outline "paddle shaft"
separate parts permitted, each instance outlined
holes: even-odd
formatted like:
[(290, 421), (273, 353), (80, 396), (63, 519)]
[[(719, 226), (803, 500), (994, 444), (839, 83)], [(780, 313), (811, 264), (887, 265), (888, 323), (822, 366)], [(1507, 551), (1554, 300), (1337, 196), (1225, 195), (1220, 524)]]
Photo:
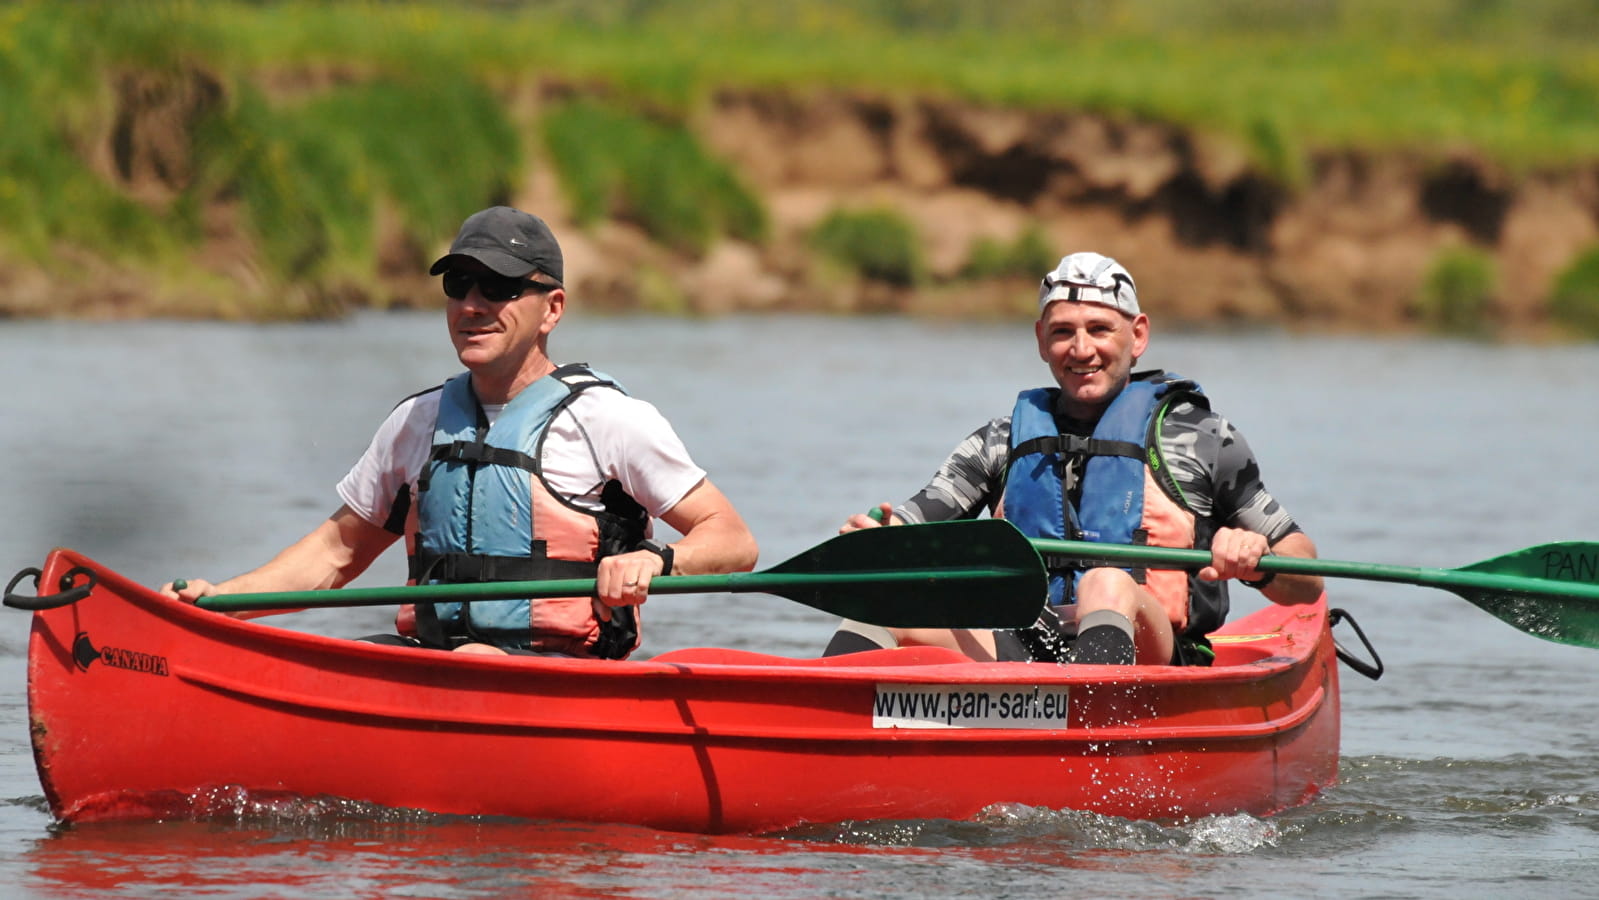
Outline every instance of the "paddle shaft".
[[(1599, 649), (1599, 545), (1591, 542), (1562, 542), (1530, 547), (1458, 569), (1429, 568), (1270, 555), (1256, 563), (1262, 572), (1321, 576), (1418, 585), (1447, 590), (1527, 634), (1570, 645)], [(1052, 569), (1121, 564), (1195, 571), (1213, 563), (1211, 552), (1204, 550), (1033, 538), (1027, 542)], [(870, 509), (870, 518), (883, 521), (882, 507)]]
[[(1529, 576), (1331, 560), (1271, 555), (1262, 558), (1257, 567), (1261, 571), (1422, 585), (1447, 589), (1463, 588), (1495, 592), (1543, 594), (1599, 600), (1599, 584)], [(1031, 545), (1047, 558), (1053, 554), (1081, 561), (1098, 561), (1142, 564), (1146, 567), (1195, 570), (1211, 564), (1211, 553), (1201, 550), (1031, 538)]]
[[(1026, 538), (1006, 521), (990, 519), (866, 529), (836, 536), (769, 569), (746, 573), (663, 576), (651, 580), (649, 594), (742, 592), (774, 594), (830, 614), (887, 627), (952, 628), (1018, 628), (1035, 622), (1047, 594), (1047, 576), (1039, 557)], [(598, 588), (595, 578), (536, 581), (460, 583), (210, 596), (198, 601), (202, 607), (219, 611), (284, 610), (338, 606), (595, 597)]]
[[(517, 599), (537, 599), (595, 596), (597, 586), (595, 579), (562, 579), (554, 580), (374, 587), (294, 592), (216, 595), (200, 598), (199, 607), (219, 611), (235, 611), (379, 605), (403, 603)], [(913, 570), (869, 571), (805, 574), (756, 572), (709, 575), (662, 576), (650, 580), (649, 594), (719, 593), (760, 592), (779, 594), (796, 587), (821, 588), (840, 586), (876, 585), (911, 588), (936, 577), (939, 581), (982, 582), (1009, 574), (1006, 570), (989, 567), (938, 569), (935, 573)]]

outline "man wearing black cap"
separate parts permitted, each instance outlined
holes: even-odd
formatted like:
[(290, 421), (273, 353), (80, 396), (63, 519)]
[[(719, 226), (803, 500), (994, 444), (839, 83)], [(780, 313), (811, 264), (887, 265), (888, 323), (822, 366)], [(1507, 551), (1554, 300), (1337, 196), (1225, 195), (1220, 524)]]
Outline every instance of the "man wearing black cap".
[[(673, 429), (652, 405), (626, 395), (615, 381), (581, 363), (557, 367), (548, 354), (548, 337), (564, 314), (563, 258), (557, 241), (541, 218), (507, 207), (492, 207), (467, 218), (449, 249), (429, 270), (442, 279), (449, 335), (466, 373), (402, 401), (382, 424), (365, 454), (337, 486), (343, 505), (323, 524), (261, 568), (216, 585), (192, 578), (182, 591), (162, 590), (190, 601), (206, 594), (334, 588), (350, 582), (400, 536), (407, 537), (411, 579), (417, 583), (454, 583), (595, 577), (597, 598), (430, 603), (401, 609), (399, 633), (371, 639), (477, 652), (533, 653), (606, 658), (623, 658), (640, 643), (635, 607), (646, 599), (651, 578), (666, 574), (711, 574), (753, 569), (757, 545), (735, 508), (694, 463)], [(658, 517), (684, 536), (670, 546), (651, 539), (652, 523)]]
[(974, 518), (986, 510), (1011, 521), (1029, 537), (1208, 548), (1214, 562), (1197, 573), (1122, 568), (1072, 559), (1045, 559), (1051, 574), (1046, 613), (1033, 628), (992, 632), (888, 629), (846, 621), (827, 649), (829, 655), (898, 644), (931, 644), (955, 648), (975, 658), (1109, 664), (1209, 664), (1208, 633), (1221, 625), (1228, 612), (1227, 581), (1235, 579), (1262, 590), (1274, 603), (1312, 603), (1323, 590), (1319, 576), (1262, 574), (1255, 566), (1268, 553), (1314, 558), (1315, 546), (1265, 488), (1247, 443), (1226, 419), (1214, 413), (1197, 383), (1157, 370), (1135, 373), (1131, 370), (1148, 345), (1150, 327), (1131, 275), (1113, 259), (1091, 251), (1066, 256), (1041, 282), (1035, 338), (1055, 385), (1021, 392), (1010, 415), (992, 420), (966, 437), (920, 492), (896, 508), (885, 502), (870, 515), (852, 515), (840, 531), (889, 524)]

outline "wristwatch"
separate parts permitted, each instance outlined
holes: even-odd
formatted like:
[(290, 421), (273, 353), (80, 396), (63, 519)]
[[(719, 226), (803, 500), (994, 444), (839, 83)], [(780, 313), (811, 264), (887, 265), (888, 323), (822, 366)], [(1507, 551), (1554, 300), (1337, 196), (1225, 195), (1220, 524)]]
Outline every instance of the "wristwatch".
[(1264, 588), (1275, 579), (1277, 572), (1272, 571), (1264, 574), (1263, 577), (1257, 580), (1249, 580), (1239, 579), (1240, 583), (1249, 587), (1259, 590)]
[[(1277, 571), (1267, 571), (1260, 579), (1252, 580), (1239, 579), (1240, 583), (1252, 588), (1259, 590), (1264, 588), (1276, 578)], [(1277, 555), (1268, 548), (1264, 556), (1272, 556)]]
[(672, 575), (675, 554), (672, 546), (650, 539), (645, 539), (638, 548), (652, 552), (661, 557), (663, 564), (661, 575)]

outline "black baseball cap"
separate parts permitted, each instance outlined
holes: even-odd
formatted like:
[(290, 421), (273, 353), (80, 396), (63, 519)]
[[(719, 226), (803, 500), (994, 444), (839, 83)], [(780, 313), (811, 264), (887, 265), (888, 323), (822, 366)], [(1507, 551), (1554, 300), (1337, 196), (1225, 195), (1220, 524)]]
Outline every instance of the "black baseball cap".
[(510, 277), (525, 277), (536, 271), (542, 272), (559, 283), (563, 281), (563, 257), (555, 237), (545, 222), (537, 216), (505, 206), (496, 206), (477, 212), (464, 221), (447, 254), (433, 263), (429, 271), (430, 275), (438, 275), (449, 269), (451, 257), (464, 256), (474, 259), (498, 273)]

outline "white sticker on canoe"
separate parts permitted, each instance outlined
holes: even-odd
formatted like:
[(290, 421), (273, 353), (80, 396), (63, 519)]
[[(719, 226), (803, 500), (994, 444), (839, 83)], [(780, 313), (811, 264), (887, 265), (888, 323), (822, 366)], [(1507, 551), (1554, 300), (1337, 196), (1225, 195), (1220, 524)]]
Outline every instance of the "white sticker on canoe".
[(873, 728), (961, 728), (1062, 729), (1067, 727), (1068, 691), (1066, 686), (1034, 686), (877, 684), (873, 713)]

